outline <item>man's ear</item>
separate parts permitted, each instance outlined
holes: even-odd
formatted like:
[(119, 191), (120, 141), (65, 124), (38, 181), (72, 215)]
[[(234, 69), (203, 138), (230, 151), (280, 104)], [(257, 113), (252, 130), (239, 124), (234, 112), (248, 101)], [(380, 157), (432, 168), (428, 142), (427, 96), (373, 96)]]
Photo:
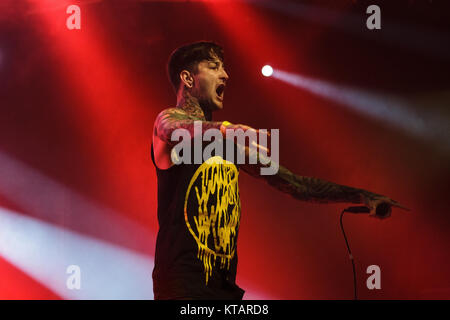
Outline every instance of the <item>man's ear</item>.
[(180, 72), (180, 77), (182, 84), (188, 87), (188, 88), (192, 88), (194, 84), (194, 80), (190, 72), (186, 70), (184, 70)]

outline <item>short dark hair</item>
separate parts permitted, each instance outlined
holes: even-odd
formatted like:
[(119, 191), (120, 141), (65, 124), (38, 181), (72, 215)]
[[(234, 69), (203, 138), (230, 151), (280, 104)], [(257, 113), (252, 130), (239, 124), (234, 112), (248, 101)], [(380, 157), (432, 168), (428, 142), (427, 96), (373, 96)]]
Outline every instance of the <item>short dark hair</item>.
[(220, 59), (223, 64), (224, 59), (223, 48), (216, 43), (207, 41), (200, 41), (184, 45), (174, 50), (170, 56), (167, 66), (167, 70), (170, 81), (177, 92), (181, 81), (179, 75), (182, 70), (187, 70), (196, 74), (198, 63), (204, 60), (213, 60), (215, 56)]

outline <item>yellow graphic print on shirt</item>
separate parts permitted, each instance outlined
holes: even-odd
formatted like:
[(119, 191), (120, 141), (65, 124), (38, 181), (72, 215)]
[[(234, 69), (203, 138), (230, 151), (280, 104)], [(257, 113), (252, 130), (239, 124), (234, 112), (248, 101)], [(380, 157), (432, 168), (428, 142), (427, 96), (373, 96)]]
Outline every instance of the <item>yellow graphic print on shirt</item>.
[[(219, 156), (215, 156), (207, 160), (197, 169), (190, 182), (186, 194), (184, 208), (185, 220), (187, 227), (194, 238), (198, 246), (198, 251), (197, 258), (202, 261), (206, 278), (206, 285), (215, 265), (216, 258), (220, 258), (220, 269), (226, 268), (229, 269), (230, 263), (234, 256), (236, 247), (237, 233), (239, 228), (240, 214), (240, 202), (238, 184), (238, 171), (235, 165)], [(192, 208), (188, 208), (192, 203), (196, 204)], [(187, 214), (189, 209), (190, 215)], [(194, 210), (199, 212), (191, 212)]]

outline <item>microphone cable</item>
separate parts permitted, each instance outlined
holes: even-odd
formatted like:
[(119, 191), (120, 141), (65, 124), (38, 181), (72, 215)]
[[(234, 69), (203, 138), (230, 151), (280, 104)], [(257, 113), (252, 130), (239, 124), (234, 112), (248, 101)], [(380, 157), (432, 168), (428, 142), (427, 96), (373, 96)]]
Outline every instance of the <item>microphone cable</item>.
[(344, 230), (343, 221), (343, 216), (345, 212), (347, 212), (345, 208), (341, 213), (340, 218), (340, 225), (342, 232), (347, 248), (349, 256), (349, 260), (350, 259), (352, 263), (353, 275), (354, 295), (354, 300), (357, 300), (357, 288), (356, 273), (354, 260), (348, 241), (347, 237)]

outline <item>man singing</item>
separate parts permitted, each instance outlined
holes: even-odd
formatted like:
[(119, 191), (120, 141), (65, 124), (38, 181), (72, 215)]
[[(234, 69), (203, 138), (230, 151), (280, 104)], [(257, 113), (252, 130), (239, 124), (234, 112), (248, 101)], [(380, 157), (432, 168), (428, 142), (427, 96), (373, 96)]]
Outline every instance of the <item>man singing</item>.
[[(156, 168), (158, 183), (158, 215), (159, 229), (156, 243), (155, 266), (153, 271), (154, 299), (242, 299), (244, 292), (235, 282), (238, 258), (237, 251), (237, 242), (240, 218), (240, 203), (238, 183), (238, 175), (240, 169), (253, 176), (266, 180), (271, 186), (300, 200), (324, 203), (346, 202), (366, 205), (370, 210), (372, 216), (377, 216), (375, 209), (380, 203), (403, 208), (399, 203), (387, 197), (364, 190), (341, 185), (315, 178), (296, 175), (280, 165), (276, 174), (261, 175), (260, 168), (271, 165), (266, 162), (254, 164), (241, 164), (220, 155), (214, 155), (198, 164), (194, 161), (178, 164), (174, 146), (179, 142), (172, 135), (176, 129), (185, 129), (193, 139), (200, 132), (196, 121), (201, 121), (200, 135), (210, 129), (217, 129), (225, 140), (233, 130), (258, 131), (248, 126), (240, 124), (235, 125), (225, 121), (212, 121), (212, 112), (223, 108), (224, 92), (228, 76), (224, 68), (223, 49), (213, 42), (197, 42), (180, 47), (173, 52), (168, 63), (168, 74), (176, 93), (177, 101), (176, 107), (163, 110), (157, 117), (154, 124), (152, 150), (152, 159)], [(233, 142), (238, 150), (244, 150), (247, 160), (255, 151), (252, 147)], [(258, 159), (266, 157), (257, 152), (266, 148), (256, 149)]]

